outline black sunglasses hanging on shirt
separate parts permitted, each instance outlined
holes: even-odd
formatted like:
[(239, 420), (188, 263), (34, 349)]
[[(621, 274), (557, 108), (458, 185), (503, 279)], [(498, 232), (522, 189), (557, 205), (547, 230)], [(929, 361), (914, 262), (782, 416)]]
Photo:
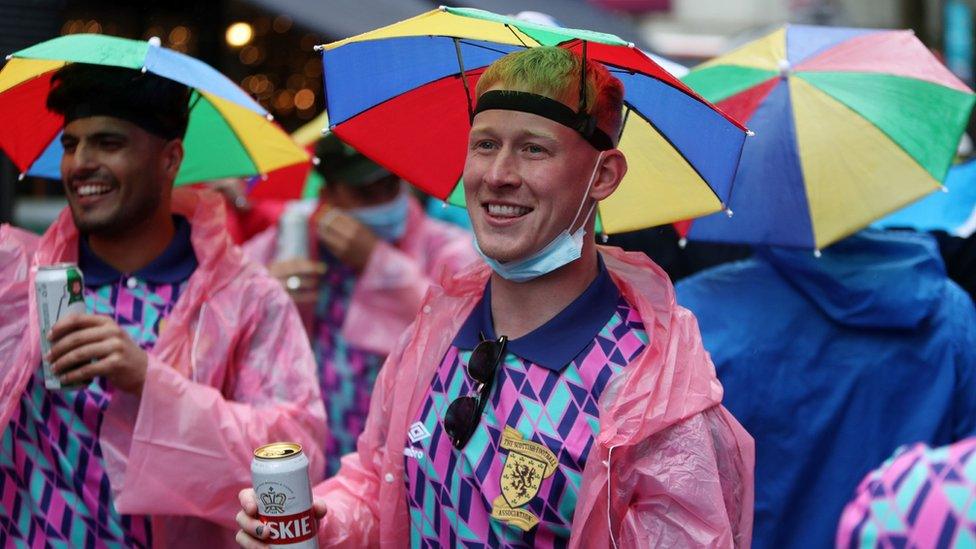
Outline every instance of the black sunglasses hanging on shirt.
[(479, 423), (490, 396), (499, 363), (504, 355), (508, 338), (502, 335), (496, 340), (487, 340), (481, 333), (481, 341), (472, 352), (467, 365), (468, 376), (476, 382), (477, 396), (461, 396), (454, 400), (448, 408), (444, 421), (445, 430), (456, 449), (463, 449), (472, 436)]

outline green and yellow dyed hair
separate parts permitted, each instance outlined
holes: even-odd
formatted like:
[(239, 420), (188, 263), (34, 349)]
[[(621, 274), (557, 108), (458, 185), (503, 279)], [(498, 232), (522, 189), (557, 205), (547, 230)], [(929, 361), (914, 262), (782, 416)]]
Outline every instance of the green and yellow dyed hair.
[[(582, 59), (579, 55), (566, 49), (557, 47), (535, 47), (511, 53), (493, 62), (480, 77), (476, 89), (476, 94), (479, 98), (488, 89), (500, 85), (505, 89), (533, 93), (559, 101), (576, 111), (579, 105), (579, 83)], [(597, 126), (616, 142), (621, 129), (624, 88), (620, 80), (610, 74), (602, 63), (586, 60), (586, 97), (585, 112), (596, 118)]]

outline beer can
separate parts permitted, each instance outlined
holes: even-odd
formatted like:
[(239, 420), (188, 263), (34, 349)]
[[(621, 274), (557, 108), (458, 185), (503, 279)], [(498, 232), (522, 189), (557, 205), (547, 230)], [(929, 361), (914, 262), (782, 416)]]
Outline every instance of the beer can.
[(298, 443), (280, 442), (261, 446), (255, 450), (251, 466), (253, 485), (257, 501), (259, 518), (270, 532), (270, 536), (265, 542), (273, 546), (308, 549), (317, 548), (317, 524), (312, 506), (312, 497), (309, 476), (309, 462)]
[(42, 358), (50, 351), (51, 345), (47, 338), (47, 334), (58, 320), (68, 315), (86, 313), (83, 290), (84, 286), (82, 272), (74, 263), (61, 263), (53, 265), (38, 267), (35, 282), (39, 327), (43, 374), (46, 389), (77, 389), (82, 385), (63, 386), (51, 369), (51, 364)]
[(278, 235), (276, 245), (276, 260), (299, 259), (307, 259), (309, 246), (308, 227), (310, 216), (301, 202), (287, 207), (279, 218), (278, 225)]

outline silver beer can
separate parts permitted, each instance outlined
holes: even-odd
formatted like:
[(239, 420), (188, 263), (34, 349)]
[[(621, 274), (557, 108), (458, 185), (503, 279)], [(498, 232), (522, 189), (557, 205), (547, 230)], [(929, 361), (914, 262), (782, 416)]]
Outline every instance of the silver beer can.
[(309, 462), (298, 443), (280, 442), (261, 446), (255, 450), (251, 466), (253, 486), (256, 495), (259, 519), (269, 528), (270, 536), (265, 542), (273, 546), (308, 549), (317, 548), (317, 524), (312, 506), (312, 496), (309, 475)]
[(45, 387), (49, 389), (76, 389), (81, 385), (62, 386), (59, 379), (53, 374), (50, 363), (42, 357), (50, 351), (51, 345), (47, 338), (47, 334), (58, 320), (72, 314), (86, 314), (86, 308), (84, 300), (84, 282), (81, 270), (74, 263), (61, 263), (53, 265), (38, 267), (35, 282), (40, 339)]
[(278, 232), (275, 257), (277, 261), (292, 259), (308, 259), (309, 240), (308, 227), (311, 213), (307, 211), (302, 202), (288, 205), (278, 219)]

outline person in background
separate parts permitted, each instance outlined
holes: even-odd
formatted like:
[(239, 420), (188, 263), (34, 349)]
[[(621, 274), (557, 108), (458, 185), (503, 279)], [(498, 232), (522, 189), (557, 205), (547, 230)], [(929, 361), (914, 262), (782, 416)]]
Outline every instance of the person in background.
[(702, 272), (677, 284), (678, 300), (698, 316), (702, 335), (726, 391), (725, 404), (755, 438), (757, 455), (754, 547), (827, 547), (833, 543), (840, 514), (861, 478), (903, 444), (920, 441), (936, 446), (966, 438), (976, 427), (976, 312), (968, 295), (949, 279), (935, 242), (928, 234), (865, 230), (832, 245), (818, 259), (811, 251), (759, 246), (753, 258)]
[(364, 426), (375, 379), (386, 356), (417, 313), (430, 286), (477, 260), (469, 232), (428, 217), (405, 183), (340, 140), (331, 133), (317, 143), (318, 170), (325, 180), (319, 205), (311, 216), (309, 239), (301, 257), (276, 261), (276, 246), (282, 234), (275, 226), (244, 246), (251, 257), (269, 265), (269, 270), (290, 289), (297, 303), (310, 303), (313, 307), (310, 335), (318, 365), (319, 383), (330, 423), (325, 444), (328, 475), (338, 472), (341, 455), (355, 451), (356, 441)]
[[(0, 333), (21, 333), (13, 353), (5, 353), (0, 370), (0, 544), (9, 546), (140, 547), (193, 544), (215, 548), (234, 542), (227, 500), (251, 482), (249, 462), (255, 447), (280, 439), (301, 442), (310, 460), (321, 467), (324, 414), (315, 378), (314, 358), (292, 303), (278, 283), (261, 268), (246, 260), (226, 235), (220, 198), (212, 193), (172, 187), (182, 161), (190, 92), (184, 85), (152, 74), (118, 67), (69, 64), (54, 74), (46, 106), (64, 117), (61, 170), (68, 205), (42, 237), (30, 259), (30, 281), (6, 273), (0, 281), (0, 311), (14, 304), (15, 314), (0, 316)], [(34, 298), (33, 268), (64, 262), (77, 262), (84, 276), (86, 314), (63, 317), (48, 334), (40, 334)], [(40, 337), (51, 340), (49, 359), (64, 385), (78, 385), (76, 389), (46, 390), (41, 370)]]
[(924, 547), (929, 548), (963, 548), (976, 546), (976, 515), (973, 498), (976, 493), (976, 438), (970, 437), (950, 445), (934, 448), (922, 443), (903, 447), (877, 469), (868, 474), (861, 483), (853, 499), (843, 511), (836, 537), (836, 548)]
[[(480, 78), (463, 176), (466, 202), (484, 264), (476, 264), (429, 293), (417, 317), (388, 358), (375, 385), (371, 407), (356, 453), (344, 456), (339, 473), (314, 489), (320, 521), (319, 540), (324, 546), (578, 546), (749, 547), (752, 518), (752, 440), (721, 405), (722, 391), (701, 341), (693, 315), (676, 304), (669, 278), (645, 256), (595, 246), (595, 205), (616, 190), (628, 166), (613, 137), (620, 134), (623, 86), (605, 67), (559, 47), (536, 47), (506, 55), (490, 65)], [(254, 491), (242, 491), (238, 543), (253, 548), (269, 535), (257, 519)]]
[(625, 250), (644, 253), (667, 273), (673, 283), (711, 267), (748, 258), (753, 254), (750, 246), (734, 244), (691, 241), (684, 241), (673, 225), (667, 225), (625, 233), (608, 235), (607, 245), (617, 246)]

